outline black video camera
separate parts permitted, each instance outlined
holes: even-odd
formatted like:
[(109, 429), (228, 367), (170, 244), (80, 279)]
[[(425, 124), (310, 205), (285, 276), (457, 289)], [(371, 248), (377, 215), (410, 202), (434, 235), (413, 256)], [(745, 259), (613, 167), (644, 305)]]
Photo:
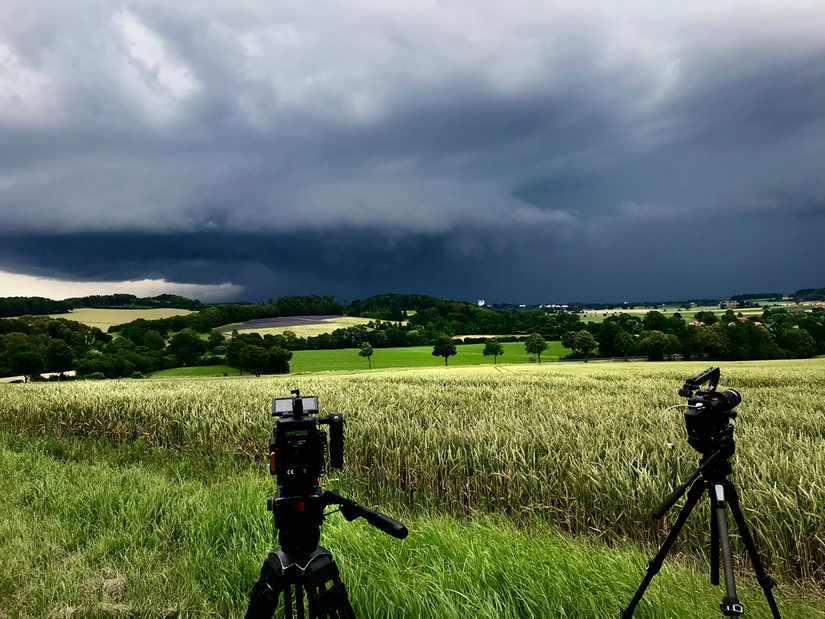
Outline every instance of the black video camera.
[[(288, 553), (307, 553), (316, 548), (320, 538), (320, 528), (325, 516), (324, 507), (335, 504), (347, 521), (362, 517), (381, 530), (402, 540), (408, 534), (405, 526), (376, 511), (368, 509), (342, 496), (336, 491), (321, 491), (320, 480), (326, 473), (327, 456), (331, 466), (340, 470), (343, 466), (344, 448), (343, 417), (340, 413), (316, 418), (319, 409), (317, 396), (302, 397), (299, 390), (293, 390), (291, 398), (272, 399), (272, 416), (279, 418), (274, 426), (269, 451), (270, 473), (277, 476), (277, 494), (267, 501), (267, 509), (273, 512), (274, 527), (278, 529), (280, 546)], [(327, 424), (330, 430), (329, 447), (325, 431), (318, 427)]]
[[(343, 452), (344, 444), (342, 415), (335, 414), (320, 418), (312, 416), (318, 413), (318, 400), (316, 396), (301, 397), (299, 390), (293, 390), (293, 398), (278, 398), (272, 400), (272, 415), (279, 418), (274, 427), (273, 436), (270, 440), (270, 473), (278, 476), (278, 485), (283, 488), (285, 493), (304, 493), (313, 486), (317, 485), (326, 472), (326, 457), (329, 456), (330, 465), (334, 468), (341, 469), (343, 465)], [(317, 426), (330, 425), (330, 445), (328, 449), (326, 433)]]
[[(343, 465), (343, 417), (338, 413), (321, 418), (313, 416), (319, 412), (317, 396), (301, 397), (299, 390), (293, 390), (291, 398), (272, 399), (272, 416), (279, 418), (274, 426), (269, 451), (270, 473), (277, 476), (278, 489), (275, 497), (267, 501), (267, 509), (273, 512), (274, 526), (279, 529), (281, 546), (295, 551), (310, 550), (317, 545), (324, 516), (323, 510), (327, 503), (319, 486), (320, 480), (326, 473), (326, 459), (328, 455), (331, 467), (340, 469)], [(327, 434), (319, 425), (330, 425), (331, 449), (328, 449)]]
[[(716, 388), (720, 378), (720, 370), (716, 367), (711, 367), (686, 381), (677, 394), (688, 399), (688, 410), (684, 413), (688, 437), (688, 444), (705, 456), (721, 451), (725, 457), (731, 456), (734, 450), (733, 431), (734, 427), (731, 422), (738, 414), (733, 410), (742, 400), (741, 395), (734, 388), (717, 393)], [(709, 389), (699, 389), (706, 382), (710, 382)]]

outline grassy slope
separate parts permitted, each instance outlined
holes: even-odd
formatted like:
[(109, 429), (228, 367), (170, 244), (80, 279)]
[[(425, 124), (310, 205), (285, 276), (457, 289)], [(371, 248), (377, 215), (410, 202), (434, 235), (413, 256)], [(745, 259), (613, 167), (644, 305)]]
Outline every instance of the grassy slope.
[[(199, 458), (133, 444), (120, 448), (105, 441), (53, 439), (32, 440), (0, 434), (0, 491), (4, 497), (6, 516), (0, 523), (0, 610), (16, 617), (73, 616), (160, 616), (242, 617), (249, 592), (268, 549), (272, 547), (271, 524), (263, 499), (274, 491), (272, 479), (259, 468), (225, 458)], [(518, 529), (502, 519), (486, 515), (470, 521), (443, 516), (411, 516), (387, 511), (407, 522), (411, 533), (404, 542), (390, 538), (360, 520), (347, 524), (339, 515), (327, 519), (321, 542), (335, 554), (358, 617), (602, 617), (612, 615), (629, 600), (642, 577), (646, 555), (626, 544), (614, 549), (587, 541), (575, 541), (551, 528)], [(668, 561), (646, 594), (636, 617), (716, 616), (722, 591), (709, 585), (704, 564)], [(778, 592), (783, 615), (805, 619), (825, 616), (825, 604), (786, 586)], [(752, 578), (739, 578), (739, 596), (751, 616), (765, 616), (767, 608)]]

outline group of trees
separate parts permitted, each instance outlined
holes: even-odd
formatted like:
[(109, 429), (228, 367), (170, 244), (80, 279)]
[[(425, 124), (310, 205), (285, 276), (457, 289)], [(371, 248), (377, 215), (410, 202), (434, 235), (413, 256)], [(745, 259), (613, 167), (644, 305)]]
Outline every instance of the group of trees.
[[(601, 323), (589, 323), (585, 329), (596, 339), (600, 356), (646, 355), (652, 361), (679, 354), (685, 359), (698, 358), (727, 359), (733, 360), (811, 357), (825, 352), (825, 310), (815, 309), (809, 312), (791, 311), (784, 309), (766, 309), (760, 317), (742, 317), (730, 309), (720, 317), (711, 312), (697, 312), (690, 321), (677, 314), (667, 316), (655, 310), (642, 316), (626, 314), (608, 317)], [(585, 356), (589, 353), (581, 343), (568, 336), (562, 338), (563, 345), (572, 348), (576, 356)]]
[(282, 347), (278, 336), (268, 335), (262, 336), (256, 333), (246, 334), (239, 334), (236, 330), (223, 348), (227, 366), (239, 368), (242, 372), (247, 371), (256, 375), (289, 372), (289, 362), (293, 355), (290, 351)]
[(79, 377), (90, 376), (104, 378), (136, 377), (161, 369), (173, 367), (226, 364), (255, 374), (288, 372), (292, 353), (280, 347), (273, 336), (262, 337), (257, 334), (237, 335), (228, 341), (223, 334), (212, 332), (207, 339), (191, 329), (185, 328), (171, 336), (167, 341), (160, 332), (153, 330), (139, 331), (131, 330), (128, 337), (114, 338), (98, 329), (71, 320), (29, 316), (19, 319), (0, 319), (0, 376), (21, 375), (27, 380), (43, 373), (62, 373), (74, 369)]
[(0, 319), (0, 376), (21, 375), (26, 379), (44, 372), (54, 372), (60, 374), (75, 368), (76, 360), (104, 347), (113, 338), (99, 329), (64, 319), (54, 319), (44, 316), (34, 317), (28, 316), (18, 319)]

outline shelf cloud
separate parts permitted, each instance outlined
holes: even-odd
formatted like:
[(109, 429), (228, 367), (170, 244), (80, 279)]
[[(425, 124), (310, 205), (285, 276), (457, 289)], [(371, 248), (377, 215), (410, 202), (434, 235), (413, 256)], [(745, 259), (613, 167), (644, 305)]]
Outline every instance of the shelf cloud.
[(170, 7), (150, 1), (123, 5), (87, 0), (59, 4), (11, 0), (0, 7), (0, 270), (70, 281), (162, 280), (209, 286), (252, 299), (316, 291), (350, 298), (390, 290), (525, 301), (669, 298), (822, 285), (825, 227), (825, 39), (820, 35), (825, 11), (820, 3), (692, 3), (679, 7), (652, 2), (559, 4), (460, 2), (443, 5), (392, 5), (364, 2), (228, 5), (208, 2)]

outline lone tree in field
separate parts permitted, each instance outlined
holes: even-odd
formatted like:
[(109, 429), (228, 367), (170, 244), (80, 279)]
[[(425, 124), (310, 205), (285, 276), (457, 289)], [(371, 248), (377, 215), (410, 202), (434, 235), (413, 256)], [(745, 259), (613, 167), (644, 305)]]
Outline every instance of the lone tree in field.
[(497, 363), (497, 356), (504, 355), (504, 350), (502, 344), (495, 338), (491, 338), (486, 340), (485, 345), (483, 351), (483, 356), (494, 356), (494, 365), (498, 364)]
[(374, 352), (373, 348), (370, 343), (365, 341), (361, 345), (360, 350), (358, 354), (362, 357), (367, 358), (369, 363), (369, 369), (371, 369), (371, 357)]
[(438, 338), (434, 346), (432, 353), (433, 356), (441, 356), (445, 358), (445, 366), (448, 365), (448, 358), (457, 354), (456, 346), (452, 338), (446, 335)]
[(574, 349), (580, 351), (583, 355), (586, 363), (591, 351), (595, 349), (597, 345), (597, 342), (592, 334), (585, 330), (581, 330), (576, 333), (574, 341)]
[(539, 364), (541, 362), (541, 354), (547, 348), (547, 344), (544, 338), (540, 334), (534, 333), (525, 339), (525, 349), (528, 354), (533, 354), (537, 355)]

